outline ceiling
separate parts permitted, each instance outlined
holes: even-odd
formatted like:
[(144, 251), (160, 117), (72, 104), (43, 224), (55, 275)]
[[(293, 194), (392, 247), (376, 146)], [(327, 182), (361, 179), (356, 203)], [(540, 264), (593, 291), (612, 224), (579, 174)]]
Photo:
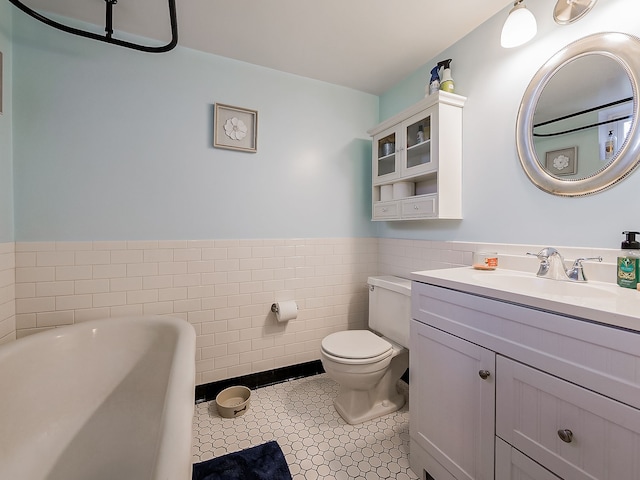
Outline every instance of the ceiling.
[[(379, 95), (413, 72), (512, 2), (507, 0), (324, 0), (317, 2), (305, 0), (177, 0), (179, 45), (246, 62)], [(170, 38), (168, 0), (119, 0), (113, 8), (115, 36), (119, 30), (168, 43)], [(102, 32), (105, 15), (105, 0), (21, 0), (30, 8), (53, 13), (99, 25)]]

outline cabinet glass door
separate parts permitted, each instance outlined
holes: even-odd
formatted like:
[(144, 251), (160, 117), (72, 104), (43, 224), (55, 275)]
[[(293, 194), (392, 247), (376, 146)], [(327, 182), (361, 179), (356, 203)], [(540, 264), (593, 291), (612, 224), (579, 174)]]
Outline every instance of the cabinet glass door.
[(408, 172), (429, 169), (432, 164), (432, 143), (431, 139), (432, 127), (432, 116), (429, 115), (423, 118), (415, 119), (410, 120), (406, 127), (407, 148), (404, 169)]
[(397, 172), (396, 159), (396, 133), (394, 132), (378, 140), (377, 145), (378, 151), (377, 158), (376, 179), (391, 178), (395, 177)]

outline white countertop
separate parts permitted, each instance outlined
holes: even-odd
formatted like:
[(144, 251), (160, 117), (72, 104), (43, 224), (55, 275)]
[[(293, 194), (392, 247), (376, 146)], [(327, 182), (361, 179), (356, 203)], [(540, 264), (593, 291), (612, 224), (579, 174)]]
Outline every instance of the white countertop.
[(617, 284), (593, 281), (582, 283), (539, 278), (533, 273), (501, 269), (490, 271), (477, 270), (469, 267), (412, 272), (410, 278), (415, 281), (468, 293), (497, 299), (596, 322), (607, 325), (629, 329), (640, 332), (640, 290), (619, 287)]

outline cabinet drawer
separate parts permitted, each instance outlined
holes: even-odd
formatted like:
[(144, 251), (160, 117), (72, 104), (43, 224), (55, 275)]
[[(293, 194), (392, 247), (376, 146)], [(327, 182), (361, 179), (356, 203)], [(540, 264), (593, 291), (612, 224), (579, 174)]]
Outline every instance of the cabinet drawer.
[(424, 195), (405, 200), (402, 200), (401, 206), (402, 210), (402, 218), (425, 217), (436, 216), (437, 212), (437, 195)]
[(496, 434), (507, 442), (562, 478), (592, 480), (635, 479), (640, 478), (640, 411), (629, 406), (501, 356), (497, 356), (496, 371)]
[(499, 438), (496, 438), (496, 459), (495, 480), (562, 480)]
[(395, 218), (399, 218), (399, 204), (396, 200), (391, 202), (381, 202), (374, 204), (373, 209), (373, 218), (376, 219)]

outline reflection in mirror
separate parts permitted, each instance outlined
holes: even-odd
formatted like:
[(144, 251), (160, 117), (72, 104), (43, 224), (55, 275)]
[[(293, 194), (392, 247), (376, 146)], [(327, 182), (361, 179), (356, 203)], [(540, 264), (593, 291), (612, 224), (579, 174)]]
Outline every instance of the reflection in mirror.
[(536, 107), (533, 119), (533, 132), (535, 152), (541, 167), (554, 176), (566, 179), (577, 179), (590, 177), (608, 165), (624, 142), (631, 126), (633, 106), (633, 92), (631, 82), (626, 72), (616, 60), (600, 54), (589, 54), (571, 61), (556, 72), (544, 88)]
[(516, 122), (516, 147), (522, 168), (534, 185), (544, 191), (561, 196), (579, 196), (592, 194), (610, 188), (631, 174), (640, 165), (640, 128), (636, 120), (640, 114), (638, 94), (640, 87), (640, 38), (622, 33), (608, 32), (587, 36), (566, 46), (548, 60), (532, 78), (523, 96)]

